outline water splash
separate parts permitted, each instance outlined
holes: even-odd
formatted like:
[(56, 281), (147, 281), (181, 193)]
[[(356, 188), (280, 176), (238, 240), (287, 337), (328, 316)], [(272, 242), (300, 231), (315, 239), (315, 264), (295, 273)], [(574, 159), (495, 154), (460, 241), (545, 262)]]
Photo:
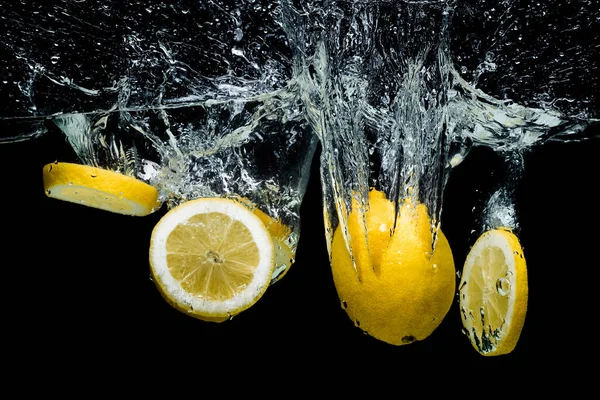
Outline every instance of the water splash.
[[(106, 167), (139, 177), (161, 187), (162, 198), (172, 205), (191, 196), (260, 189), (258, 197), (270, 199), (297, 157), (278, 164), (281, 172), (273, 181), (266, 177), (253, 178), (255, 171), (243, 162), (253, 144), (265, 143), (264, 152), (280, 160), (282, 145), (292, 153), (303, 146), (314, 146), (306, 132), (315, 131), (323, 147), (321, 172), (327, 237), (346, 219), (354, 198), (364, 216), (368, 188), (377, 187), (398, 204), (406, 199), (427, 204), (432, 220), (432, 234), (439, 228), (444, 188), (449, 172), (465, 158), (473, 146), (487, 146), (502, 154), (520, 154), (549, 141), (587, 140), (599, 120), (600, 71), (596, 61), (600, 47), (600, 11), (594, 0), (577, 0), (565, 4), (557, 0), (415, 1), (395, 0), (317, 0), (170, 2), (162, 1), (0, 2), (3, 7), (0, 67), (1, 81), (0, 143), (35, 138), (58, 126), (65, 134), (82, 162)], [(500, 186), (490, 197), (484, 225), (519, 224), (511, 209), (513, 188)], [(285, 132), (279, 144), (268, 145), (275, 131)]]

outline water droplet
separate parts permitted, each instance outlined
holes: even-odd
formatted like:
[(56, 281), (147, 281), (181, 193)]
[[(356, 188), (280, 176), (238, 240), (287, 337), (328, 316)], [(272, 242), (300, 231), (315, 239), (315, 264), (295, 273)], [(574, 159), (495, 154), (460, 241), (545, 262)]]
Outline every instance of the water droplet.
[(242, 30), (240, 28), (236, 28), (234, 32), (234, 40), (238, 42), (242, 40), (244, 35)]
[(502, 296), (507, 296), (510, 291), (511, 287), (510, 286), (510, 282), (505, 278), (501, 278), (497, 280), (496, 285), (496, 289), (498, 293)]
[(410, 335), (406, 336), (405, 336), (401, 339), (403, 344), (408, 344), (412, 343), (416, 341), (416, 338), (414, 336)]
[(57, 64), (60, 59), (60, 57), (58, 56), (52, 56), (51, 59), (50, 58), (52, 64)]
[(357, 327), (360, 327), (360, 322), (358, 319), (354, 321), (354, 325)]
[(69, 186), (72, 186), (73, 184), (73, 183), (71, 180), (69, 183)]
[(434, 273), (436, 273), (440, 270), (439, 269), (437, 264), (433, 264), (432, 267)]
[(347, 309), (348, 306), (346, 301), (342, 301), (341, 304), (342, 309), (345, 309), (343, 310)]
[(48, 189), (47, 188), (46, 193), (49, 197), (51, 195), (51, 191), (52, 190)]

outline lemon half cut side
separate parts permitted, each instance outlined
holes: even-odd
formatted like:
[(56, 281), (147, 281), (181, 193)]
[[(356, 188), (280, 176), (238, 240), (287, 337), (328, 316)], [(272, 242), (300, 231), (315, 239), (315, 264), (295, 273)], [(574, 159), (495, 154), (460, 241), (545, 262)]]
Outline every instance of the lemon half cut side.
[(159, 208), (158, 198), (159, 194), (156, 188), (138, 179), (111, 170), (74, 163), (54, 162), (43, 166), (43, 181), (45, 193), (48, 197), (79, 204), (120, 214), (135, 216), (145, 216)]
[(222, 198), (202, 198), (183, 203), (167, 212), (156, 225), (152, 233), (149, 255), (152, 278), (165, 300), (175, 308), (193, 317), (207, 321), (222, 322), (249, 308), (262, 297), (270, 283), (274, 268), (274, 251), (271, 236), (262, 221), (248, 208), (236, 201)]
[(519, 339), (524, 324), (527, 308), (528, 292), (527, 268), (522, 248), (516, 235), (510, 229), (500, 228), (485, 232), (477, 240), (466, 257), (459, 289), (459, 301), (463, 326), (473, 346), (481, 355), (488, 356), (507, 354), (513, 351)]

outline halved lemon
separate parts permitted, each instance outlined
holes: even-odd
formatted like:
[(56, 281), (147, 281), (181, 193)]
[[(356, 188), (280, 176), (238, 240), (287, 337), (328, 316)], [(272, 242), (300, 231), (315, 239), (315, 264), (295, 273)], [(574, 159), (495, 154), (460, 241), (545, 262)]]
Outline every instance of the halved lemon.
[(482, 355), (489, 356), (507, 354), (513, 351), (519, 339), (524, 323), (527, 309), (528, 292), (527, 268), (522, 248), (516, 235), (509, 229), (500, 228), (485, 232), (478, 239), (468, 254), (465, 262), (459, 287), (459, 301), (463, 326), (474, 348)]
[(131, 176), (127, 176), (117, 172), (91, 166), (71, 163), (55, 162), (43, 166), (43, 180), (45, 192), (48, 197), (71, 202), (120, 214), (138, 216), (148, 215), (158, 208), (158, 191), (152, 186)]
[(269, 285), (274, 269), (274, 251), (271, 236), (262, 221), (248, 208), (236, 201), (222, 198), (202, 198), (183, 203), (167, 212), (156, 225), (152, 233), (149, 256), (152, 277), (162, 296), (175, 308), (193, 317), (207, 321), (222, 322), (249, 308), (261, 298)]

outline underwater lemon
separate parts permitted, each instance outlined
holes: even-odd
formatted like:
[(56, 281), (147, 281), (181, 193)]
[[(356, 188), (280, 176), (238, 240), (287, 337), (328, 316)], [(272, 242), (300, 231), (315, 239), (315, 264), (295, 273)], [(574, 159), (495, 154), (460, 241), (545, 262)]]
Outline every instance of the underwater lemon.
[(295, 249), (289, 246), (289, 238), (292, 232), (291, 228), (284, 224), (280, 221), (271, 217), (256, 207), (253, 211), (259, 218), (263, 222), (272, 238), (274, 247), (274, 262), (275, 266), (272, 278), (272, 284), (280, 280), (289, 270), (294, 259), (295, 253)]
[(254, 203), (248, 199), (243, 198), (235, 198), (246, 206), (263, 222), (272, 238), (274, 249), (274, 259), (275, 267), (271, 282), (273, 284), (278, 281), (287, 274), (294, 260), (296, 249), (291, 243), (292, 229), (287, 225), (283, 223), (277, 218), (273, 218), (263, 211)]
[(159, 206), (158, 199), (158, 191), (152, 186), (133, 177), (127, 176), (120, 173), (100, 168), (79, 164), (58, 162), (48, 164), (43, 167), (43, 180), (45, 192), (48, 197), (75, 203), (116, 213), (135, 216), (144, 216), (150, 214)]
[(352, 254), (356, 262), (355, 269), (339, 226), (335, 231), (332, 243), (332, 256), (331, 265), (335, 286), (343, 307), (352, 321), (367, 334), (387, 343), (395, 345), (407, 344), (427, 338), (439, 325), (449, 310), (453, 301), (456, 284), (454, 261), (448, 241), (442, 232), (438, 231), (436, 248), (432, 255), (432, 236), (429, 219), (425, 205), (421, 204), (414, 207), (407, 203), (402, 206), (394, 232), (390, 238), (390, 232), (394, 226), (395, 206), (380, 192), (371, 189), (366, 214), (366, 227), (368, 235), (368, 246), (365, 240), (364, 231), (359, 221), (356, 203), (348, 218), (348, 228), (351, 239)]
[(523, 251), (518, 239), (510, 229), (499, 228), (485, 232), (477, 240), (467, 256), (463, 269), (459, 292), (459, 301), (463, 325), (473, 347), (482, 355), (489, 356), (511, 353), (518, 341), (523, 327), (527, 309), (528, 295), (527, 269)]
[(183, 203), (167, 212), (156, 225), (152, 233), (149, 255), (151, 271), (154, 281), (165, 300), (177, 309), (191, 316), (207, 321), (222, 322), (249, 308), (261, 298), (269, 285), (274, 269), (274, 252), (271, 236), (262, 221), (245, 206), (233, 200), (220, 198), (202, 198)]

